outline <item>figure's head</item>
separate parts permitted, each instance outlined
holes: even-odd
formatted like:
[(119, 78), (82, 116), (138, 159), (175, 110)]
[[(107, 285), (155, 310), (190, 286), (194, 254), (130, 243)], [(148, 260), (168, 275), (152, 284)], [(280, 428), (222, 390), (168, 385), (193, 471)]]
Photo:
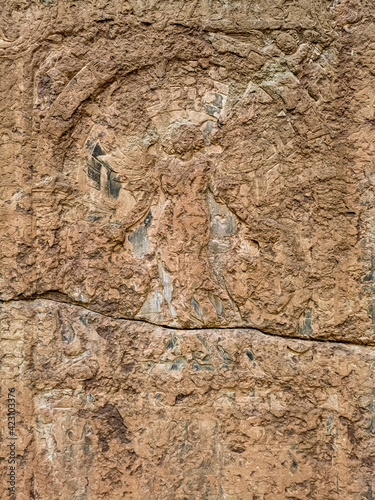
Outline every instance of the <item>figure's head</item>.
[(161, 141), (161, 146), (166, 153), (170, 155), (183, 156), (190, 152), (190, 154), (203, 148), (205, 144), (203, 134), (200, 128), (190, 124), (185, 124), (177, 126), (171, 126)]

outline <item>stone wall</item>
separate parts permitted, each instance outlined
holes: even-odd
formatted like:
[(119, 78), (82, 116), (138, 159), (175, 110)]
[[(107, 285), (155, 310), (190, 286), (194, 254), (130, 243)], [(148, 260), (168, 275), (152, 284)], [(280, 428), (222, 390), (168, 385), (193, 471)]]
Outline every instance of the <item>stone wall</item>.
[(10, 387), (16, 393), (16, 499), (258, 500), (307, 499), (375, 499), (375, 337), (374, 266), (375, 21), (372, 1), (328, 0), (9, 0), (0, 13), (1, 272), (0, 283), (1, 312), (0, 349), (1, 396), (0, 497), (8, 497), (9, 435), (7, 408)]

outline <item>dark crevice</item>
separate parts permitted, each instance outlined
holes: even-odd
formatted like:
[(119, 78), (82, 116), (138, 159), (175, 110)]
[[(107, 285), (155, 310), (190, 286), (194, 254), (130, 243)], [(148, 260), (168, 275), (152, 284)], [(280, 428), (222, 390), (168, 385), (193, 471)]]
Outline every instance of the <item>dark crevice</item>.
[(118, 320), (138, 323), (152, 325), (152, 326), (174, 331), (201, 331), (218, 330), (241, 331), (245, 330), (257, 332), (270, 337), (279, 338), (286, 340), (298, 340), (308, 342), (353, 346), (362, 347), (374, 347), (374, 343), (367, 344), (352, 341), (312, 338), (308, 338), (296, 335), (292, 336), (268, 332), (266, 332), (250, 326), (230, 326), (198, 327), (186, 327), (172, 326), (164, 324), (151, 322), (145, 319), (137, 319), (118, 316), (118, 317), (91, 309), (82, 303), (76, 301), (72, 301), (69, 297), (61, 293), (61, 299), (52, 298), (41, 295), (34, 297), (17, 298), (6, 300), (0, 300), (0, 304), (10, 304), (16, 302), (23, 302), (30, 303), (38, 300), (42, 300), (59, 304), (69, 305), (82, 308), (92, 313), (107, 317), (113, 320)]

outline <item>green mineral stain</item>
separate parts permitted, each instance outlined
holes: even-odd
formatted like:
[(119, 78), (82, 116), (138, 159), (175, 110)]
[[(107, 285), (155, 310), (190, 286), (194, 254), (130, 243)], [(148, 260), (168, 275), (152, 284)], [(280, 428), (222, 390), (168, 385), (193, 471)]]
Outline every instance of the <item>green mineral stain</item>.
[(211, 365), (205, 365), (195, 362), (192, 365), (192, 367), (194, 371), (207, 371), (214, 372), (215, 370), (213, 366)]
[(301, 324), (298, 327), (298, 333), (305, 336), (309, 337), (313, 335), (312, 314), (312, 310), (311, 308), (306, 311), (306, 312)]
[(166, 348), (167, 350), (171, 350), (178, 345), (178, 341), (175, 335), (172, 334), (170, 338), (167, 343)]
[(186, 360), (184, 357), (181, 357), (177, 358), (173, 361), (171, 367), (170, 365), (170, 370), (173, 371), (173, 370), (177, 371), (181, 371), (184, 367), (186, 364)]

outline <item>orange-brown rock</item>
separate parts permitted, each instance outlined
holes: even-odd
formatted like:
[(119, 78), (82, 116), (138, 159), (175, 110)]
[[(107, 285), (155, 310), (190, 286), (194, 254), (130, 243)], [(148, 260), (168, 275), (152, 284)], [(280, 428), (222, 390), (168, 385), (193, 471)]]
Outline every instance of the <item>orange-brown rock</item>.
[(9, 0), (0, 13), (1, 272), (0, 276), (1, 324), (1, 497), (6, 496), (8, 465), (6, 400), (10, 386), (17, 392), (17, 499), (267, 499), (375, 499), (375, 416), (374, 187), (375, 24), (372, 2), (341, 0), (252, 1), (248, 0)]
[(19, 414), (17, 446), (20, 454), (18, 473), (19, 498), (61, 499), (100, 498), (165, 499), (202, 498), (343, 499), (373, 498), (374, 424), (375, 352), (367, 347), (331, 342), (315, 342), (276, 337), (247, 328), (184, 330), (154, 326), (143, 322), (115, 320), (79, 307), (46, 300), (18, 302), (3, 307), (1, 323), (9, 326), (9, 334), (2, 341), (7, 356), (3, 365), (9, 385), (16, 380)]

